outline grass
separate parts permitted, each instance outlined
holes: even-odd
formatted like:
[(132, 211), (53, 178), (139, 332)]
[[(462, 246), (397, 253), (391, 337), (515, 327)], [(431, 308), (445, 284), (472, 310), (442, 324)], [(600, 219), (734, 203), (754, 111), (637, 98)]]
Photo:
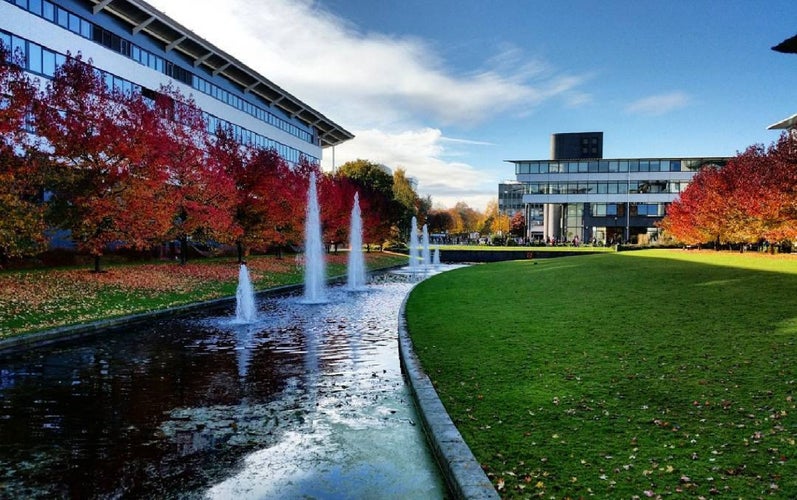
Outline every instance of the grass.
[(503, 497), (577, 498), (581, 497), (642, 498), (672, 495), (797, 498), (797, 411), (794, 400), (797, 381), (797, 261), (794, 257), (671, 250), (648, 250), (484, 265), (444, 273), (424, 281), (413, 290), (407, 304), (408, 324), (417, 353), (457, 427)]
[[(84, 267), (0, 272), (0, 339), (53, 328), (166, 308), (189, 303), (234, 295), (237, 286), (238, 266), (234, 258), (193, 260), (184, 266), (174, 262), (142, 263), (106, 266), (107, 272), (97, 274)], [(284, 285), (302, 283), (304, 270), (298, 266), (291, 255), (281, 260), (271, 256), (253, 256), (246, 261), (255, 287), (258, 290)], [(367, 266), (372, 270), (406, 263), (408, 258), (394, 253), (365, 253)], [(347, 252), (327, 256), (327, 272), (331, 277), (345, 274)]]
[(445, 250), (469, 250), (492, 251), (542, 252), (587, 252), (591, 253), (600, 252), (615, 252), (614, 247), (607, 247), (586, 245), (574, 246), (513, 246), (491, 245), (433, 245), (431, 246)]

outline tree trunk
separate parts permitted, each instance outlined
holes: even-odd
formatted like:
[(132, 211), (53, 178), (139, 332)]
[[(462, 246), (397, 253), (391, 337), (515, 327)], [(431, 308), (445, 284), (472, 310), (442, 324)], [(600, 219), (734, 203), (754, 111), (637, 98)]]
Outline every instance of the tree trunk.
[(238, 241), (237, 244), (238, 264), (243, 264), (244, 259), (243, 258), (244, 256), (243, 249), (244, 251), (242, 242)]
[(188, 254), (187, 256), (188, 250), (187, 237), (188, 236), (184, 235), (180, 237), (181, 244), (180, 261), (181, 265), (186, 265), (188, 258)]
[(94, 268), (93, 272), (96, 273), (101, 273), (103, 272), (101, 260), (101, 255), (95, 255), (94, 258)]

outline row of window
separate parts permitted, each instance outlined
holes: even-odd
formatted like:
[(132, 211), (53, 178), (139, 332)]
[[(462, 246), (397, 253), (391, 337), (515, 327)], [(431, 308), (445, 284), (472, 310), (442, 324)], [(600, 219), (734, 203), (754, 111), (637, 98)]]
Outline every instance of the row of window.
[(93, 25), (88, 21), (46, 0), (7, 0), (8, 2), (16, 5), (32, 13), (79, 35), (87, 38), (91, 38)]
[[(0, 44), (11, 49), (12, 55), (20, 54), (25, 60), (25, 69), (29, 72), (49, 78), (54, 76), (57, 68), (66, 61), (66, 56), (23, 38), (4, 31), (0, 29)], [(105, 81), (107, 86), (126, 93), (140, 92), (142, 87), (128, 80), (95, 68), (97, 72)]]
[[(29, 72), (49, 78), (53, 77), (57, 68), (66, 61), (66, 56), (41, 46), (35, 43), (4, 31), (0, 29), (0, 45), (11, 48), (12, 52), (20, 54), (25, 58), (25, 69)], [(231, 130), (236, 140), (242, 144), (269, 149), (273, 148), (286, 160), (296, 164), (303, 152), (233, 123), (210, 114), (203, 112), (207, 125), (207, 133), (215, 133), (219, 127)], [(128, 80), (107, 72), (95, 68), (96, 72), (104, 79), (107, 87), (128, 94), (133, 92), (141, 93), (142, 87)], [(304, 154), (310, 162), (318, 162), (318, 158)]]
[[(663, 217), (665, 214), (667, 203), (629, 203), (629, 216)], [(589, 204), (592, 217), (618, 217), (625, 216), (626, 208), (626, 204), (622, 203), (595, 203)]]
[(602, 160), (580, 161), (525, 161), (515, 162), (515, 174), (576, 173), (640, 172), (689, 172), (696, 171), (706, 165), (713, 164), (723, 164), (724, 160), (696, 159), (651, 159), (647, 160), (633, 159), (626, 160)]
[(207, 80), (192, 74), (192, 80), (189, 84), (195, 89), (213, 97), (260, 120), (284, 131), (292, 135), (312, 144), (318, 143), (313, 138), (312, 134), (287, 121), (282, 119), (260, 107), (254, 105), (212, 83)]
[(656, 180), (644, 180), (640, 181), (610, 181), (588, 182), (562, 182), (540, 183), (525, 183), (525, 193), (534, 195), (557, 194), (580, 194), (584, 195), (599, 194), (628, 194), (651, 193), (669, 193), (676, 194), (681, 192), (688, 186), (688, 181)]
[(311, 144), (318, 144), (312, 134), (264, 109), (246, 101), (232, 93), (153, 53), (60, 7), (56, 6), (47, 0), (5, 0), (34, 14), (136, 61), (143, 65), (167, 75), (256, 118)]

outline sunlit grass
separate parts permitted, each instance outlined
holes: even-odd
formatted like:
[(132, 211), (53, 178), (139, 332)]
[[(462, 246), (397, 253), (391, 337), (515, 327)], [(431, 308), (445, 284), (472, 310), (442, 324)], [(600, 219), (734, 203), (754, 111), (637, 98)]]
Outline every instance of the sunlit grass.
[[(186, 266), (173, 262), (108, 265), (104, 273), (93, 273), (84, 267), (4, 272), (0, 273), (0, 338), (57, 327), (167, 308), (179, 305), (235, 295), (238, 277), (238, 265), (235, 259), (221, 258), (190, 261)], [(249, 258), (247, 263), (254, 286), (258, 290), (299, 283), (303, 281), (303, 270), (291, 255), (281, 260), (271, 256), (257, 256)], [(371, 270), (406, 263), (408, 257), (387, 253), (365, 253), (367, 265)], [(345, 275), (347, 252), (327, 256), (327, 271), (330, 276)]]
[(442, 274), (417, 285), (407, 304), (408, 323), (416, 350), (457, 426), (503, 496), (645, 498), (681, 493), (693, 497), (718, 495), (751, 498), (773, 495), (783, 498), (797, 497), (797, 412), (794, 401), (797, 379), (797, 259), (788, 256), (659, 250), (482, 265)]
[(439, 248), (442, 250), (472, 250), (495, 251), (503, 251), (532, 252), (536, 251), (555, 252), (613, 252), (616, 250), (612, 247), (594, 246), (587, 245), (573, 246), (513, 246), (491, 245), (438, 245), (432, 244), (432, 248)]

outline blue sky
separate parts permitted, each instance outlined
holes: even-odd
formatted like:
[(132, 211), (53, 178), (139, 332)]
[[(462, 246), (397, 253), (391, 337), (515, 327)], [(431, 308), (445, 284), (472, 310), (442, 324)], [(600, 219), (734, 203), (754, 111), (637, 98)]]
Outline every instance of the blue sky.
[[(223, 13), (216, 0), (150, 0), (153, 5), (246, 63), (358, 136), (335, 149), (335, 165), (359, 157), (403, 169), (419, 180), (418, 192), (446, 208), (461, 200), (480, 210), (497, 194), (497, 182), (514, 178), (508, 159), (543, 159), (549, 156), (550, 134), (559, 132), (604, 131), (604, 157), (709, 156), (733, 155), (754, 143), (770, 144), (779, 134), (766, 126), (797, 112), (797, 55), (773, 52), (770, 47), (797, 33), (797, 2), (781, 0), (668, 1), (396, 0), (225, 0)], [(322, 165), (332, 169), (333, 153), (327, 148)]]

